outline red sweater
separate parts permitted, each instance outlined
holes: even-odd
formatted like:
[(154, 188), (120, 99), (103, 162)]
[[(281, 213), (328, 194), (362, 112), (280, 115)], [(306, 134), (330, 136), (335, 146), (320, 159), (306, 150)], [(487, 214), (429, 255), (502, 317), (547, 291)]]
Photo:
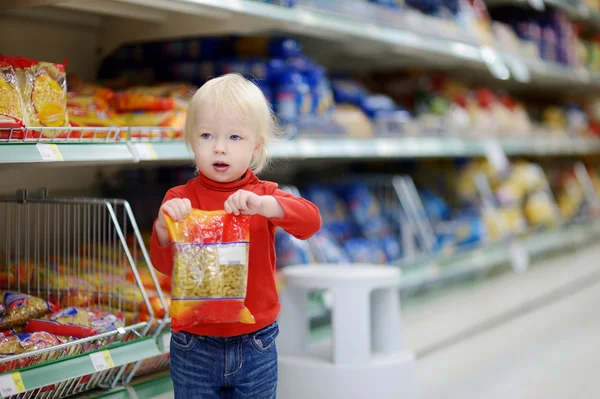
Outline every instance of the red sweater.
[[(250, 242), (248, 283), (245, 304), (254, 316), (257, 324), (234, 323), (230, 324), (204, 324), (188, 330), (189, 333), (205, 336), (236, 336), (257, 331), (273, 323), (279, 315), (280, 307), (275, 281), (276, 260), (274, 244), (275, 227), (281, 227), (287, 232), (300, 239), (308, 239), (320, 229), (321, 219), (317, 206), (308, 201), (278, 189), (276, 183), (259, 180), (252, 171), (248, 170), (240, 180), (229, 183), (216, 182), (202, 175), (192, 179), (187, 184), (168, 190), (162, 202), (175, 198), (188, 198), (193, 208), (209, 211), (222, 210), (226, 199), (240, 188), (261, 195), (270, 195), (275, 197), (284, 210), (284, 216), (280, 219), (268, 219), (259, 215), (252, 216), (250, 226)], [(153, 230), (150, 249), (153, 266), (163, 274), (172, 275), (173, 257), (171, 246), (160, 247), (155, 230)]]

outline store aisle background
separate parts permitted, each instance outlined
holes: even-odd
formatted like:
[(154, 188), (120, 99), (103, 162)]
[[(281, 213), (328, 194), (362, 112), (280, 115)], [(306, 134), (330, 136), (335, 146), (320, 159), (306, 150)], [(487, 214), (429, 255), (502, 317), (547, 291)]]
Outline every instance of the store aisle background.
[[(600, 397), (600, 380), (597, 376), (600, 350), (600, 244), (539, 262), (523, 274), (509, 273), (426, 301), (407, 310), (404, 315), (408, 345), (420, 353), (417, 365), (423, 399), (592, 399)], [(174, 398), (172, 394), (165, 394), (156, 399)]]

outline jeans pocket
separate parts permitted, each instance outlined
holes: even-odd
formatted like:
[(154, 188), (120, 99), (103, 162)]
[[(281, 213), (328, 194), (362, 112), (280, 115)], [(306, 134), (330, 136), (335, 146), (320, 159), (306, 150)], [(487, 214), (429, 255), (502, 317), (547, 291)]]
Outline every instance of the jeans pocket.
[(181, 350), (189, 350), (196, 344), (197, 340), (196, 336), (192, 334), (186, 332), (180, 331), (182, 332), (176, 332), (172, 333), (171, 340), (171, 345)]
[(274, 346), (276, 337), (279, 335), (279, 328), (277, 322), (274, 322), (273, 324), (265, 328), (254, 333), (250, 334), (250, 341), (253, 348), (257, 351), (261, 353), (266, 352)]

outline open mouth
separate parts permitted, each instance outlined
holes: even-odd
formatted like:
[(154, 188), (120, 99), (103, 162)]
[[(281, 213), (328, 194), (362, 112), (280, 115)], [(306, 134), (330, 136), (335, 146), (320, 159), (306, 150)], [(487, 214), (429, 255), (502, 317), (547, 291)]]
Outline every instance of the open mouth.
[(226, 163), (222, 162), (217, 162), (213, 163), (213, 168), (217, 171), (221, 172), (226, 171), (229, 167), (230, 166)]

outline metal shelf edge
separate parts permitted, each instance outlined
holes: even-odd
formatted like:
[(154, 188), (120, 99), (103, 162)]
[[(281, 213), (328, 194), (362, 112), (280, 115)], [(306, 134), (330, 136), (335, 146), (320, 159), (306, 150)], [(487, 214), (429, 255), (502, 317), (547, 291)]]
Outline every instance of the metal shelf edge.
[[(44, 387), (64, 381), (80, 377), (97, 372), (91, 359), (90, 354), (103, 351), (98, 351), (79, 356), (45, 364), (30, 368), (2, 374), (5, 375), (19, 373), (27, 391)], [(106, 349), (110, 355), (114, 364), (111, 368), (121, 366), (161, 354), (155, 341), (151, 339), (142, 339), (112, 348)]]

